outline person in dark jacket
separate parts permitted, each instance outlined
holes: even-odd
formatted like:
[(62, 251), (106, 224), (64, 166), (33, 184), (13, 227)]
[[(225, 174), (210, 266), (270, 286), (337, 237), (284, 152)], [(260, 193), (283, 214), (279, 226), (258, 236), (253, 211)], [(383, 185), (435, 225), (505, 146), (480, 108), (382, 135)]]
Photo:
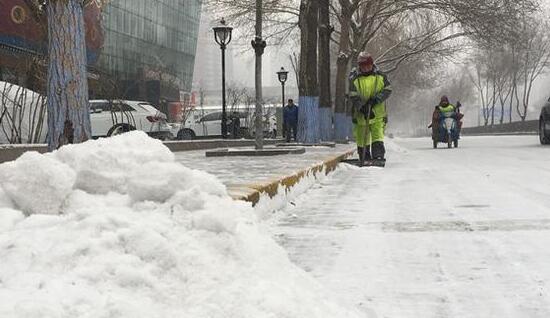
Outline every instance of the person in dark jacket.
[(438, 105), (437, 107), (436, 105), (432, 114), (432, 120), (428, 127), (432, 129), (432, 139), (436, 141), (440, 140), (439, 139), (438, 135), (439, 133), (439, 127), (440, 113)]
[(240, 121), (239, 114), (236, 112), (232, 112), (231, 117), (230, 115), (231, 125), (231, 135), (233, 139), (241, 138), (240, 137)]
[(285, 131), (286, 138), (286, 142), (290, 142), (291, 136), (296, 142), (297, 127), (298, 121), (298, 107), (294, 104), (292, 99), (288, 99), (288, 104), (284, 107), (283, 116), (283, 124)]

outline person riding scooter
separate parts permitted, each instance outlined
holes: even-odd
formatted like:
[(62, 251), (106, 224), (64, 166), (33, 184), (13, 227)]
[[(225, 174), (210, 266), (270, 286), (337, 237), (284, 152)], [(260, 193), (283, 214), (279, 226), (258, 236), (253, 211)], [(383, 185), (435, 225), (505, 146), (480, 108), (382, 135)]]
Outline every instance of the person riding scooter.
[(449, 100), (447, 96), (443, 95), (440, 100), (440, 102), (438, 106), (437, 105), (438, 110), (442, 113), (454, 112), (456, 108), (455, 106), (449, 103)]
[(450, 148), (453, 141), (456, 148), (458, 145), (458, 136), (456, 107), (449, 103), (448, 96), (442, 96), (438, 105), (436, 106), (432, 115), (432, 123), (427, 127), (432, 129), (432, 139), (434, 148), (436, 148), (438, 142), (446, 142)]

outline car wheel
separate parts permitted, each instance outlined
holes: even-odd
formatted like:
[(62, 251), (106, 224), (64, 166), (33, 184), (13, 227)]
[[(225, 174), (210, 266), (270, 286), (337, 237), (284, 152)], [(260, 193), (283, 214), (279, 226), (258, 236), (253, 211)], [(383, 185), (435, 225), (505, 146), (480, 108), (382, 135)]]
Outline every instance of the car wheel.
[(180, 140), (193, 140), (195, 137), (195, 133), (190, 129), (183, 129), (179, 131), (178, 130), (177, 139)]
[(541, 117), (539, 121), (539, 136), (540, 142), (543, 146), (544, 145), (550, 144), (550, 138), (549, 138), (545, 128), (545, 122), (543, 118)]
[(136, 129), (132, 126), (127, 124), (118, 124), (110, 128), (107, 134), (108, 137), (119, 135), (127, 132), (135, 130)]

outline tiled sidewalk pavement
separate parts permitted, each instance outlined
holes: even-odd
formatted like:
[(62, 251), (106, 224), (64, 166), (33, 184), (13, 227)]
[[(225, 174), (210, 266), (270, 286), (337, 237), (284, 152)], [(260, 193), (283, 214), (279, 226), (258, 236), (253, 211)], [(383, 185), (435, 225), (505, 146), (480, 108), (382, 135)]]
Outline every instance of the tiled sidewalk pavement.
[(355, 148), (354, 144), (340, 145), (340, 144), (333, 148), (320, 146), (306, 147), (306, 153), (297, 155), (260, 156), (256, 157), (205, 157), (205, 150), (180, 152), (176, 153), (176, 160), (186, 166), (190, 168), (202, 170), (217, 176), (222, 182), (228, 186), (230, 192), (234, 192), (238, 189), (249, 188), (258, 189), (262, 185), (266, 185), (272, 183), (276, 180), (282, 180), (284, 177), (297, 174), (316, 166), (322, 165), (323, 163), (350, 152)]

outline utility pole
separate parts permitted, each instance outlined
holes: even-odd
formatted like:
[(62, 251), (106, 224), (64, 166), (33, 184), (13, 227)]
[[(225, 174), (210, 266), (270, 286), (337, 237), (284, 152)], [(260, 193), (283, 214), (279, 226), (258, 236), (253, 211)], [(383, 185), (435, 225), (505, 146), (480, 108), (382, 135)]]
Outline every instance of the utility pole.
[(266, 42), (262, 38), (262, 0), (256, 0), (256, 13), (255, 34), (255, 38), (250, 42), (255, 51), (256, 56), (255, 63), (255, 90), (256, 94), (255, 109), (256, 116), (255, 121), (255, 149), (263, 149), (263, 133), (262, 90), (262, 55), (266, 46)]

